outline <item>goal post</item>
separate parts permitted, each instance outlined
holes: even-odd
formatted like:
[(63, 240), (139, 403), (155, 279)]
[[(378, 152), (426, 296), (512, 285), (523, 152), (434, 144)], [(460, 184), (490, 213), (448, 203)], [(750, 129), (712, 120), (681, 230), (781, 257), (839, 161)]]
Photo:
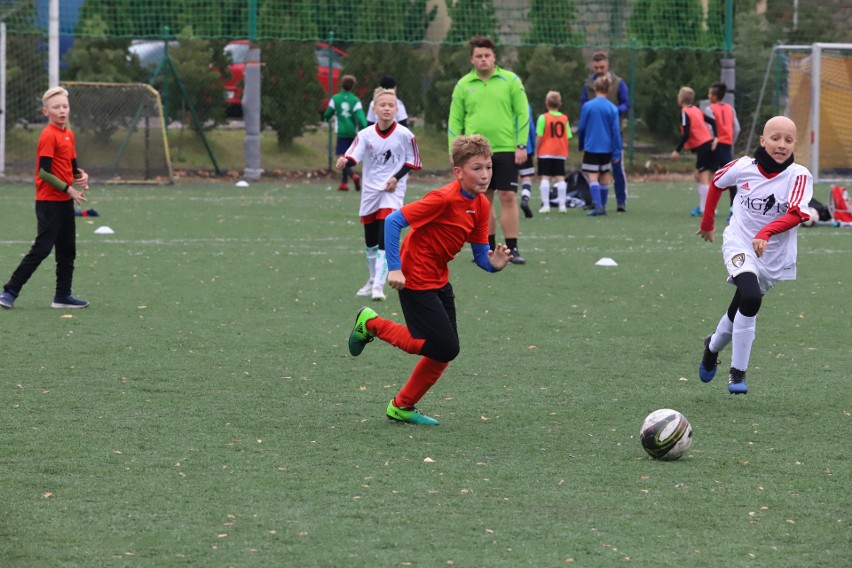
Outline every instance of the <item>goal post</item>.
[(62, 86), (68, 90), (71, 107), (71, 126), (75, 134), (81, 164), (91, 177), (104, 183), (135, 184), (168, 184), (174, 181), (163, 109), (159, 93), (152, 86), (142, 83), (63, 82)]
[[(781, 114), (789, 117), (797, 124), (798, 134), (796, 161), (809, 168), (816, 182), (852, 182), (852, 115), (849, 111), (852, 106), (852, 44), (834, 43), (816, 43), (811, 45), (779, 45), (774, 47), (768, 63), (749, 138), (749, 149), (753, 148), (752, 141), (755, 137), (758, 117), (775, 114)], [(765, 94), (771, 76), (773, 96), (770, 101), (764, 104)]]

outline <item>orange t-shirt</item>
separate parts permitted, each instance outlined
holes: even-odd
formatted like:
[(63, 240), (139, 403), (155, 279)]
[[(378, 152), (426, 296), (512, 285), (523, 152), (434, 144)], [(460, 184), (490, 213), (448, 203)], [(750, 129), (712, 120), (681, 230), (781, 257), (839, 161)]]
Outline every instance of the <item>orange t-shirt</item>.
[(539, 139), (537, 146), (537, 155), (549, 157), (568, 157), (569, 153), (568, 139), (570, 134), (568, 123), (568, 117), (564, 114), (555, 115), (550, 112), (543, 114), (544, 120), (544, 127)]
[[(689, 129), (688, 138), (683, 147), (688, 150), (693, 150), (713, 139), (713, 137), (704, 119), (704, 114), (698, 107), (690, 105), (682, 108), (682, 114), (689, 117)], [(682, 119), (681, 126), (681, 131), (683, 134), (684, 126), (686, 121)]]
[(69, 129), (62, 129), (52, 124), (48, 124), (42, 132), (38, 141), (35, 177), (36, 191), (36, 201), (63, 201), (72, 199), (66, 192), (56, 189), (39, 176), (39, 162), (42, 157), (52, 158), (51, 173), (66, 184), (73, 185), (74, 178), (72, 162), (76, 157), (74, 133)]
[(490, 204), (483, 193), (470, 197), (463, 194), (460, 183), (456, 180), (441, 188), (428, 193), (422, 198), (406, 205), (400, 210), (412, 229), (401, 244), (401, 259), (403, 273), (406, 279), (406, 288), (414, 290), (426, 290), (443, 288), (449, 281), (449, 270), (447, 265), (462, 249), (465, 243), (487, 244), (490, 212)]
[(728, 103), (716, 103), (709, 105), (716, 120), (716, 132), (719, 144), (733, 145), (734, 117), (733, 109)]

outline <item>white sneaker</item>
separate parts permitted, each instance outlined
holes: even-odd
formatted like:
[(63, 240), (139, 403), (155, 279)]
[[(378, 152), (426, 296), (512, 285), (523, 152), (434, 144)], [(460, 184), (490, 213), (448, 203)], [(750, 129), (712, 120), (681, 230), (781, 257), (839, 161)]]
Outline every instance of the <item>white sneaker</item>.
[(568, 209), (564, 206), (559, 206), (558, 211), (560, 213), (566, 213)]
[(369, 297), (372, 295), (373, 285), (373, 280), (368, 280), (366, 284), (359, 289), (356, 293), (356, 297)]
[(384, 287), (375, 286), (371, 289), (372, 299), (375, 301), (382, 301), (386, 300), (386, 296), (384, 292)]
[(546, 206), (542, 206), (539, 210), (539, 213), (548, 213), (552, 210), (551, 209), (549, 205), (544, 205)]

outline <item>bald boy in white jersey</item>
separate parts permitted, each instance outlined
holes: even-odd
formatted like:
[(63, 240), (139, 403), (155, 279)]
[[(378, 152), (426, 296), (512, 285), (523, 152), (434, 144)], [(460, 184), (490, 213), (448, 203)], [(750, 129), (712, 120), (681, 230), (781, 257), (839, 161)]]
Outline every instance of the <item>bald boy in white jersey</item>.
[(703, 358), (699, 366), (699, 378), (708, 383), (714, 378), (718, 363), (718, 353), (730, 343), (732, 347), (732, 358), (727, 390), (734, 395), (748, 392), (745, 378), (755, 334), (756, 318), (764, 294), (781, 280), (796, 279), (797, 226), (808, 218), (807, 206), (813, 195), (813, 178), (807, 168), (794, 163), (797, 130), (794, 122), (787, 117), (776, 116), (767, 121), (760, 139), (760, 145), (753, 158), (745, 156), (725, 166), (714, 174), (698, 235), (708, 242), (714, 241), (714, 212), (720, 198), (727, 188), (735, 186), (737, 190), (730, 223), (724, 231), (722, 251), (729, 282), (737, 286), (733, 300), (712, 334), (705, 337)]

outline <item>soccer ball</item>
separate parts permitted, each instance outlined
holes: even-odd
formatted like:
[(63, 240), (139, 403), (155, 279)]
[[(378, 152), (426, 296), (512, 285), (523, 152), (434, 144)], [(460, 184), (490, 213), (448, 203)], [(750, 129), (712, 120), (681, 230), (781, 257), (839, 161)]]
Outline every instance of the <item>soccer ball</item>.
[(814, 226), (819, 219), (819, 212), (815, 208), (811, 207), (806, 210), (809, 217), (809, 220), (803, 222), (802, 225), (805, 227), (810, 227)]
[(648, 415), (644, 421), (640, 433), (640, 440), (644, 449), (652, 458), (667, 461), (675, 460), (683, 456), (691, 446), (692, 440), (692, 428), (686, 417), (676, 410), (668, 409), (659, 409)]

